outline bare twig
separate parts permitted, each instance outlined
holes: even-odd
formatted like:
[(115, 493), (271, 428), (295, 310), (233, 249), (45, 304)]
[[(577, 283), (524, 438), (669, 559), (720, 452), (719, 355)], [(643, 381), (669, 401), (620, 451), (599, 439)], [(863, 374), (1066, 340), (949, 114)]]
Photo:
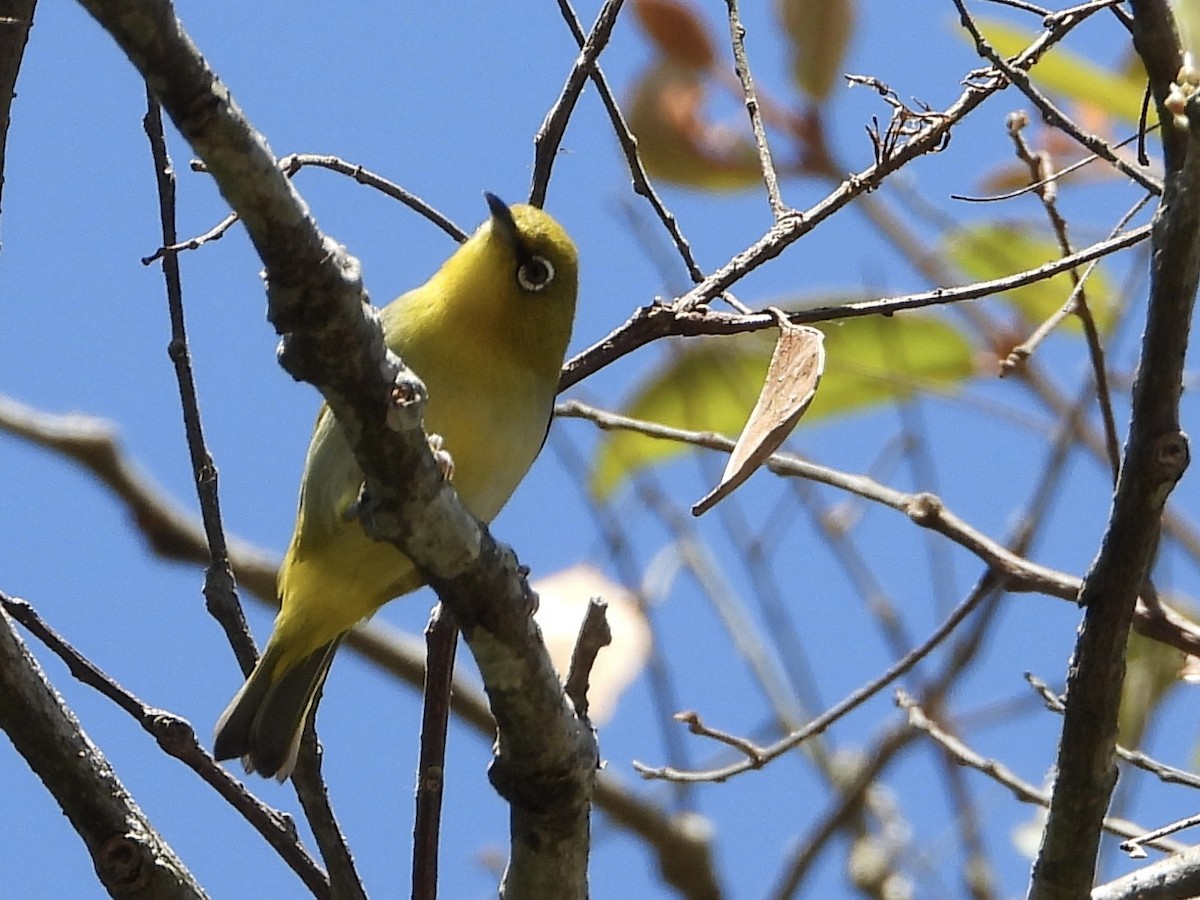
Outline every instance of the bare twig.
[[(559, 385), (560, 393), (614, 361), (654, 340), (669, 336), (697, 336), (707, 334), (730, 334), (757, 331), (778, 326), (778, 321), (770, 312), (736, 315), (707, 311), (683, 311), (673, 306), (658, 303), (638, 309), (623, 325), (566, 363)], [(1151, 226), (1145, 225), (1108, 240), (1098, 242), (1080, 251), (1019, 273), (955, 288), (939, 288), (920, 293), (787, 313), (788, 320), (796, 325), (871, 315), (891, 315), (897, 312), (978, 299), (1051, 278), (1062, 272), (1142, 242), (1150, 236)], [(702, 285), (686, 296), (703, 296)], [(783, 250), (782, 246), (774, 246), (772, 256)], [(723, 284), (726, 276), (709, 278)], [(741, 276), (728, 275), (730, 282)]]
[[(1067, 175), (1098, 161), (1100, 157), (1090, 152), (1081, 159), (1024, 186), (1004, 193), (985, 196), (978, 196), (951, 194), (950, 199), (972, 203), (992, 203), (1013, 199), (1059, 181)], [(1138, 133), (1112, 144), (1113, 150), (1118, 149), (1142, 138), (1143, 134), (1140, 130)], [(1153, 196), (1161, 195), (1161, 184), (1158, 191), (1148, 192)], [(1160, 127), (1156, 124), (1146, 130), (1153, 131)], [(1148, 161), (1141, 165), (1148, 166)]]
[[(251, 671), (258, 656), (238, 599), (220, 512), (217, 469), (206, 446), (187, 339), (179, 264), (176, 254), (166, 254), (162, 259), (171, 327), (171, 338), (168, 349), (176, 375), (187, 442), (209, 554), (205, 577), (204, 592), (209, 612), (223, 629), (244, 675)], [(148, 111), (143, 124), (150, 143), (155, 171), (163, 246), (176, 244), (175, 178), (164, 135), (161, 108), (147, 87)]]
[[(1082, 323), (1091, 361), (1112, 476), (1115, 483), (1120, 462), (1120, 450), (1109, 389), (1103, 346), (1086, 294), (1087, 279), (1096, 266), (1094, 262), (1081, 274), (1071, 269), (1074, 288), (1060, 310), (1061, 315), (1076, 314)], [(1039, 181), (1049, 160), (1043, 155), (1031, 152), (1021, 132), (1026, 120), (1023, 113), (1009, 117), (1009, 131), (1019, 158), (1028, 165), (1032, 181)], [(1073, 253), (1068, 234), (1068, 225), (1057, 208), (1055, 187), (1052, 182), (1036, 189), (1064, 255)], [(1016, 359), (1026, 359), (1034, 347), (1061, 318), (1053, 315), (1032, 337), (1011, 352), (1007, 363), (1014, 363)], [(1118, 234), (1142, 207), (1150, 195), (1146, 195), (1123, 216), (1110, 232), (1110, 236)]]
[(467, 239), (468, 233), (427, 202), (398, 184), (356, 163), (351, 163), (333, 155), (305, 153), (293, 153), (281, 159), (278, 163), (288, 177), (292, 177), (303, 168), (311, 166), (328, 169), (351, 178), (358, 183), (375, 189), (400, 202), (429, 221), (454, 240), (460, 243)]
[(437, 896), (441, 814), (445, 780), (445, 755), (454, 667), (459, 631), (449, 610), (439, 604), (434, 608), (425, 631), (427, 668), (423, 692), (422, 721), (418, 765), (412, 865), (412, 900), (433, 900)]
[(747, 771), (760, 768), (799, 745), (815, 734), (819, 734), (902, 676), (945, 640), (970, 613), (976, 609), (983, 595), (976, 595), (959, 605), (924, 641), (878, 676), (856, 690), (802, 727), (773, 744), (763, 747), (747, 739), (739, 738), (703, 725), (695, 713), (681, 714), (693, 732), (717, 739), (734, 747), (744, 754), (743, 760), (721, 767), (703, 771), (681, 771), (668, 767), (650, 767), (636, 761), (632, 765), (645, 778), (671, 780), (720, 782)]
[[(897, 693), (897, 704), (908, 713), (909, 726), (930, 736), (959, 763), (978, 770), (1008, 789), (1021, 801), (1047, 808), (1051, 802), (1051, 795), (1031, 785), (1018, 777), (1004, 764), (977, 754), (961, 741), (944, 731), (925, 714), (921, 707), (902, 691)], [(1124, 837), (1134, 837), (1144, 833), (1144, 829), (1126, 820), (1105, 817), (1102, 822), (1103, 830)], [(1151, 845), (1165, 852), (1179, 852), (1184, 846), (1174, 841), (1158, 840)]]
[[(99, 691), (132, 717), (169, 754), (187, 765), (234, 807), (268, 842), (315, 896), (331, 897), (328, 879), (298, 840), (293, 823), (287, 817), (264, 805), (223, 769), (200, 745), (190, 724), (165, 710), (149, 707), (120, 686), (47, 625), (27, 602), (0, 593), (0, 604), (4, 612), (20, 622), (66, 663), (75, 678)], [(89, 795), (95, 789), (79, 786), (76, 790)], [(0, 704), (0, 711), (8, 707)]]
[(730, 33), (736, 73), (740, 83), (745, 107), (749, 116), (763, 178), (773, 216), (777, 221), (790, 212), (781, 197), (776, 170), (768, 143), (762, 115), (745, 49), (745, 29), (742, 23), (737, 0), (726, 0)]
[(581, 47), (581, 53), (573, 65), (562, 91), (543, 122), (535, 138), (535, 155), (529, 203), (539, 207), (544, 205), (552, 168), (569, 120), (586, 81), (594, 70), (599, 56), (607, 45), (624, 0), (606, 0), (590, 32)]
[[(1075, 600), (1079, 587), (1078, 579), (1025, 560), (965, 523), (932, 494), (902, 492), (886, 486), (866, 476), (847, 473), (813, 463), (790, 454), (777, 453), (768, 458), (765, 466), (775, 474), (800, 477), (840, 489), (904, 513), (916, 524), (935, 530), (974, 553), (1003, 577), (1007, 588), (1016, 591), (1035, 591), (1066, 599)], [(719, 435), (683, 430), (622, 416), (590, 407), (576, 401), (569, 401), (556, 406), (556, 415), (589, 419), (600, 427), (632, 431), (661, 439), (680, 441), (724, 452), (731, 452), (734, 441)]]
[(592, 669), (599, 652), (612, 643), (612, 635), (606, 615), (607, 603), (600, 598), (592, 598), (588, 603), (573, 651), (564, 689), (581, 716), (587, 717), (589, 708), (588, 693), (589, 681)]
[[(988, 42), (962, 0), (953, 0), (960, 16), (960, 20), (973, 39), (978, 53), (990, 62), (992, 66), (1023, 93), (1038, 108), (1046, 122), (1064, 132), (1119, 171), (1153, 193), (1159, 193), (1161, 188), (1156, 179), (1124, 160), (1114, 152), (1107, 142), (1096, 135), (1085, 132), (1080, 128), (1047, 97), (1033, 85), (1032, 80), (1024, 68), (1006, 61)], [(1078, 20), (1104, 6), (1092, 5), (1079, 6), (1068, 15), (1056, 17), (1047, 16), (1047, 22), (1051, 27)]]
[[(603, 103), (623, 152), (631, 175), (634, 192), (646, 199), (665, 228), (682, 260), (692, 282), (697, 283), (703, 280), (703, 273), (696, 262), (689, 243), (682, 233), (676, 217), (668, 210), (651, 183), (640, 158), (636, 140), (629, 127), (600, 66), (596, 64), (592, 66), (591, 78)], [(569, 0), (558, 0), (560, 11), (580, 49), (584, 48), (585, 36), (578, 18)]]
[[(1134, 390), (1130, 429), (1109, 521), (1101, 548), (1084, 581), (1079, 600), (1086, 610), (1068, 680), (1068, 699), (1058, 757), (1058, 774), (1040, 852), (1034, 868), (1029, 897), (1033, 900), (1083, 896), (1092, 886), (1099, 843), (1099, 827), (1116, 780), (1114, 753), (1128, 630), (1158, 546), (1163, 506), (1187, 466), (1190, 451), (1179, 422), (1179, 402), (1190, 323), (1200, 272), (1200, 250), (1195, 237), (1200, 228), (1200, 129), (1192, 135), (1185, 157), (1169, 160), (1166, 188), (1155, 222), (1148, 317)], [(1200, 116), (1200, 102), (1188, 102), (1189, 116)], [(1200, 120), (1192, 118), (1194, 130), (1200, 128)], [(1135, 17), (1143, 4), (1134, 3)]]
[[(1015, 369), (1030, 357), (1039, 344), (1065, 319), (1077, 310), (1077, 300), (1099, 261), (1094, 259), (1078, 277), (1074, 288), (1064, 303), (1040, 324), (1026, 340), (1012, 349), (1008, 357), (1001, 365), (1001, 376)], [(1104, 380), (1104, 407), (1109, 410), (1105, 418), (1105, 438), (1111, 467), (1114, 472), (1119, 460), (1119, 447), (1116, 440), (1115, 425), (1110, 425), (1112, 416), (1106, 376)], [(1144, 207), (1151, 195), (1145, 195), (1122, 217), (1110, 233), (1110, 237), (1120, 233), (1127, 223)]]
[[(905, 514), (917, 525), (935, 530), (976, 555), (1002, 579), (1006, 590), (1018, 592), (1036, 592), (1072, 602), (1078, 602), (1082, 581), (1077, 577), (1041, 566), (1008, 549), (975, 529), (944, 506), (938, 497), (925, 493), (912, 494), (886, 487), (866, 476), (847, 473), (819, 465), (789, 454), (777, 453), (767, 459), (765, 468), (779, 475), (800, 477), (828, 485), (889, 507)], [(631, 418), (590, 407), (576, 400), (556, 405), (556, 415), (588, 419), (601, 428), (628, 430), (661, 439), (678, 441), (727, 453), (732, 451), (735, 441), (709, 432), (695, 432)], [(1190, 654), (1200, 655), (1200, 627), (1177, 614), (1158, 611), (1139, 599), (1134, 610), (1134, 623), (1139, 632)]]
[[(295, 153), (279, 160), (280, 167), (290, 179), (303, 168), (309, 166), (328, 169), (351, 178), (358, 183), (371, 187), (399, 201), (431, 222), (457, 242), (465, 241), (468, 234), (442, 213), (421, 198), (395, 183), (357, 164), (351, 163), (333, 155)], [(197, 249), (206, 243), (220, 239), (239, 219), (238, 213), (233, 212), (207, 232), (183, 242), (167, 244), (141, 260), (147, 265), (167, 254)], [(196, 172), (207, 172), (209, 168), (201, 161), (193, 161), (190, 167)]]

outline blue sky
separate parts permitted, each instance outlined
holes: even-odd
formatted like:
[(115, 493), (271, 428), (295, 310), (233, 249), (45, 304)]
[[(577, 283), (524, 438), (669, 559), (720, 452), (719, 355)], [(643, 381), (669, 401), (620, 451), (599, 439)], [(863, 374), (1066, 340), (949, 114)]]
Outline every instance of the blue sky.
[[(8, 145), (0, 263), (0, 392), (49, 412), (81, 412), (113, 420), (128, 454), (175, 500), (196, 506), (167, 346), (169, 331), (160, 272), (138, 261), (157, 247), (157, 218), (140, 80), (101, 29), (75, 4), (42, 3), (25, 57)], [(485, 216), (484, 189), (515, 203), (527, 196), (534, 135), (577, 54), (553, 3), (508, 4), (180, 3), (181, 20), (276, 152), (332, 153), (399, 181), (469, 230)], [(146, 702), (182, 714), (204, 736), (242, 679), (218, 630), (203, 610), (201, 569), (153, 559), (109, 493), (70, 464), (0, 435), (5, 511), (0, 517), (0, 590), (22, 596), (99, 665)], [(316, 394), (278, 369), (255, 257), (237, 228), (222, 240), (182, 257), (189, 333), (209, 446), (219, 468), (227, 530), (278, 554), (287, 543)], [(372, 896), (406, 896), (419, 697), (343, 651), (327, 688), (319, 719), (334, 802)], [(635, 195), (594, 90), (587, 90), (566, 134), (546, 203), (580, 245), (583, 278), (572, 354), (592, 344), (653, 298), (677, 291), (682, 268), (666, 283), (654, 260), (668, 245)], [(133, 722), (71, 677), (47, 651), (31, 641), (34, 652), (143, 808), (214, 897), (301, 896), (301, 886), (248, 827), (186, 769), (162, 755)], [(751, 590), (723, 528), (771, 535), (771, 569), (807, 649), (822, 703), (829, 704), (877, 673), (889, 658), (878, 628), (800, 509), (778, 511), (791, 486), (760, 474), (736, 495), (737, 520), (714, 513), (695, 527), (737, 592)], [(976, 526), (999, 539), (1009, 530), (1045, 458), (1046, 433), (992, 418), (985, 403), (1000, 403), (1047, 427), (1050, 419), (1019, 384), (981, 376), (969, 401), (922, 401), (941, 495)], [(1052, 762), (1057, 721), (1031, 704), (1022, 671), (1060, 683), (1079, 616), (1068, 603), (1035, 596), (1008, 596), (980, 664), (952, 697), (959, 715), (1018, 700), (1027, 712), (970, 731), (973, 743), (1039, 784)], [(721, 876), (732, 897), (765, 896), (790, 848), (833, 801), (799, 754), (729, 783), (695, 788), (689, 801), (713, 822)], [(370, 292), (379, 304), (423, 280), (453, 248), (447, 236), (397, 204), (340, 176), (312, 169), (296, 180), (323, 228), (361, 258)], [(493, 527), (537, 576), (586, 560), (615, 573), (568, 457), (593, 452), (598, 435), (587, 422), (560, 421), (531, 476)], [(656, 607), (661, 647), (674, 669), (680, 704), (733, 732), (758, 733), (770, 714), (702, 592), (681, 576)], [(845, 70), (872, 74), (939, 109), (952, 100), (976, 59), (955, 31), (949, 3), (863, 3)], [(928, 286), (851, 208), (738, 286), (739, 298), (755, 307), (836, 291), (890, 294)], [(0, 881), (14, 897), (100, 896), (86, 853), (52, 801), (7, 742), (0, 742), (0, 821), (7, 827)], [(451, 730), (443, 897), (492, 897), (496, 879), (479, 860), (505, 847), (506, 812), (487, 784), (488, 741), (464, 728)], [(925, 896), (959, 896), (957, 830), (937, 753), (914, 749), (887, 772), (886, 789), (914, 832), (913, 868)], [(917, 639), (938, 621), (928, 538), (891, 511), (867, 509), (855, 535)], [(949, 193), (977, 193), (980, 174), (1009, 159), (1002, 121), (1021, 100), (1007, 93), (985, 105), (942, 153), (910, 168), (906, 187), (950, 215), (982, 215), (949, 201)], [(760, 191), (716, 196), (662, 187), (703, 268), (716, 268), (770, 227), (770, 211)], [(1102, 470), (1078, 455), (1036, 557), (1082, 575), (1101, 535), (1109, 498)], [(815, 460), (851, 471), (869, 470), (900, 423), (894, 409), (799, 429), (792, 445)], [(636, 785), (630, 761), (663, 762), (662, 729), (643, 677), (600, 737), (608, 771)], [(642, 847), (597, 818), (593, 897), (666, 896)], [(1033, 814), (975, 772), (962, 773), (980, 806), (1004, 895), (1023, 893), (1027, 863), (1010, 844), (1010, 831)], [(870, 91), (840, 88), (830, 102), (831, 143), (855, 170), (871, 160), (863, 124), (889, 111)], [(745, 4), (749, 51), (760, 86), (790, 101), (786, 51), (768, 5)], [(187, 171), (188, 148), (172, 134), (183, 235), (205, 232), (226, 210), (207, 177)], [(669, 351), (653, 346), (623, 360), (572, 390), (570, 395), (613, 408)], [(1084, 186), (1063, 199), (1083, 241), (1107, 229), (1131, 193)], [(670, 543), (673, 535), (627, 491), (613, 506), (643, 567)], [(622, 97), (651, 57), (648, 44), (625, 17), (601, 63)], [(838, 725), (829, 745), (853, 755), (899, 719), (886, 695)], [(702, 495), (724, 462), (705, 457), (678, 462), (653, 480), (681, 509)], [(1153, 826), (1188, 808), (1187, 796), (1150, 785), (1128, 813)], [(1062, 385), (1072, 385), (1087, 364), (1081, 344), (1064, 337), (1047, 346), (1044, 361)], [(1116, 58), (1119, 34), (1098, 20), (1069, 43), (1105, 62)], [(1171, 762), (1187, 764), (1197, 729), (1176, 697), (1173, 736), (1161, 749)], [(849, 896), (838, 850), (825, 855), (807, 896)], [(432, 601), (427, 592), (383, 610), (385, 622), (419, 631)], [(1161, 586), (1194, 595), (1195, 565), (1167, 549)], [(962, 597), (981, 572), (977, 561), (950, 550), (949, 599)], [(784, 199), (802, 209), (825, 194), (825, 184), (795, 178), (784, 183)], [(1122, 371), (1136, 358), (1135, 326), (1109, 354)], [(254, 782), (266, 802), (294, 810), (291, 788)], [(265, 640), (272, 613), (247, 599), (256, 639)], [(713, 746), (684, 737), (693, 762), (722, 759)], [(878, 477), (909, 489), (913, 477), (903, 465)], [(722, 36), (724, 4), (708, 3), (704, 14)], [(1031, 222), (1040, 213), (1031, 202), (1003, 213)], [(735, 102), (720, 100), (714, 112), (740, 123)], [(912, 216), (915, 235), (932, 241), (929, 219)], [(649, 797), (670, 801), (663, 786), (641, 785)], [(1195, 495), (1185, 481), (1178, 496), (1184, 510)], [(589, 24), (598, 4), (579, 10)]]

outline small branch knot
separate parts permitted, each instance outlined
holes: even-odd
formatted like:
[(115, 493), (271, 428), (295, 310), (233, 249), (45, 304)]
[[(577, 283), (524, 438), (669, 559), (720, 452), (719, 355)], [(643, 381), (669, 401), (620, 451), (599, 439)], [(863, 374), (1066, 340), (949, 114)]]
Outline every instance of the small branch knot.
[(187, 720), (163, 710), (156, 710), (152, 712), (153, 724), (153, 732), (157, 741), (161, 747), (173, 756), (180, 757), (189, 750), (197, 746), (197, 742), (193, 728)]
[(554, 770), (549, 768), (536, 772), (514, 765), (505, 756), (495, 756), (487, 771), (489, 781), (498, 794), (511, 805), (536, 815), (555, 815), (582, 799), (584, 795), (578, 774), (568, 768)]
[(96, 864), (104, 884), (121, 892), (144, 890), (149, 884), (148, 868), (144, 863), (145, 848), (133, 834), (118, 834), (110, 837), (101, 845), (96, 854)]
[(1160, 482), (1172, 485), (1182, 477), (1190, 462), (1190, 453), (1188, 439), (1184, 432), (1177, 431), (1159, 436), (1155, 441), (1154, 456), (1157, 477)]
[(927, 526), (939, 520), (943, 508), (941, 500), (935, 495), (928, 493), (921, 493), (913, 495), (907, 506), (906, 513), (918, 525)]

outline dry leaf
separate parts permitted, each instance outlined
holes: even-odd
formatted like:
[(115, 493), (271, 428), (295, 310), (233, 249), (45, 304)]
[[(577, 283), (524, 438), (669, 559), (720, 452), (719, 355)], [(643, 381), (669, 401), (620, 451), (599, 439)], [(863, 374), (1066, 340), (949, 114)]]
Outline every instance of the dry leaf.
[(744, 134), (708, 120), (705, 109), (708, 79), (691, 66), (663, 57), (638, 78), (629, 107), (629, 126), (638, 139), (641, 159), (650, 175), (675, 183), (710, 190), (733, 190), (761, 184), (761, 170), (754, 145)]
[(540, 601), (535, 617), (556, 670), (566, 678), (576, 640), (589, 600), (598, 596), (607, 603), (607, 618), (612, 636), (611, 644), (601, 649), (592, 668), (587, 695), (589, 703), (589, 717), (595, 725), (610, 720), (622, 692), (634, 681), (645, 665), (651, 648), (650, 630), (634, 596), (625, 588), (609, 580), (595, 567), (580, 564), (541, 579), (533, 584)]
[(644, 32), (654, 42), (665, 57), (700, 71), (711, 67), (715, 58), (715, 51), (706, 27), (696, 10), (689, 4), (673, 0), (636, 0), (633, 6), (635, 17)]
[(825, 359), (823, 333), (815, 328), (790, 324), (782, 313), (773, 310), (779, 320), (780, 334), (757, 402), (737, 441), (718, 486), (691, 509), (694, 515), (701, 515), (743, 483), (783, 443), (813, 399), (823, 372)]

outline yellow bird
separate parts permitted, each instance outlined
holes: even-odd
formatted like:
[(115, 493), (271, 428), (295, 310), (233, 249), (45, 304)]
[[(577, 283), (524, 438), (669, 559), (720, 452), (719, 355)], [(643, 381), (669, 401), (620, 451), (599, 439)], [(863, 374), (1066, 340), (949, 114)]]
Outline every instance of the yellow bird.
[[(561, 226), (544, 211), (528, 205), (507, 206), (494, 195), (486, 194), (491, 217), (421, 286), (390, 302), (380, 313), (385, 341), (424, 381), (429, 391), (424, 421), (427, 433), (439, 435), (453, 462), (453, 484), (467, 509), (487, 523), (501, 510), (541, 449), (549, 426), (560, 371), (572, 329), (577, 292), (578, 260), (574, 244)], [(295, 765), (301, 733), (343, 634), (389, 600), (417, 589), (424, 582), (411, 561), (392, 545), (369, 539), (352, 513), (364, 477), (329, 407), (322, 407), (308, 451), (293, 536), (277, 578), (281, 607), (262, 658), (217, 723), (214, 750), (217, 759), (241, 758), (247, 770), (285, 781)]]

